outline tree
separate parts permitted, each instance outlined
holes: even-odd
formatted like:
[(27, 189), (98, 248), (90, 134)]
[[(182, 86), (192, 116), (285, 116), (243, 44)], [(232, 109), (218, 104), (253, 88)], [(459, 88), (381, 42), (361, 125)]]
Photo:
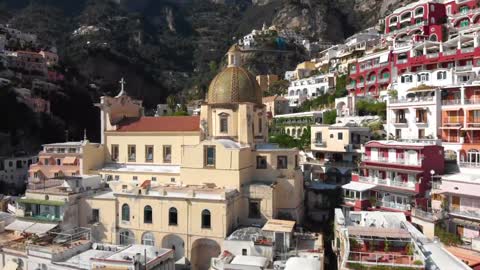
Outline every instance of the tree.
[(323, 113), (323, 124), (327, 124), (332, 125), (330, 124), (335, 124), (336, 120), (337, 113), (336, 110), (331, 110)]
[(172, 115), (176, 110), (176, 106), (177, 107), (175, 96), (171, 95), (169, 95), (166, 100), (168, 108), (172, 111)]

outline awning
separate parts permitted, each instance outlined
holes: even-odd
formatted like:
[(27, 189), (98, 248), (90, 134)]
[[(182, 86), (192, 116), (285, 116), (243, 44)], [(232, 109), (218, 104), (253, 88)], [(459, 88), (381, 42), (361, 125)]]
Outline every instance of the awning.
[(67, 158), (66, 156), (63, 160), (63, 164), (74, 164), (76, 160), (76, 157), (67, 156)]
[(39, 158), (48, 159), (52, 158), (51, 157), (51, 156), (46, 155), (48, 156), (39, 156)]
[(375, 187), (377, 185), (365, 183), (353, 181), (351, 181), (351, 182), (342, 186), (343, 189), (345, 189), (357, 191), (361, 192), (369, 190)]
[(58, 226), (58, 224), (44, 223), (35, 223), (34, 225), (26, 229), (25, 232), (40, 235), (42, 235), (48, 232)]
[(404, 189), (405, 188), (398, 187), (381, 185), (377, 185), (377, 186), (373, 188), (373, 190), (378, 191), (388, 192), (391, 193), (399, 194), (411, 196), (414, 196), (418, 193), (414, 190)]
[(4, 230), (13, 231), (23, 232), (27, 229), (35, 224), (36, 223), (19, 220), (16, 220), (4, 228), (6, 229)]
[(399, 168), (384, 167), (376, 166), (362, 166), (359, 168), (366, 169), (371, 169), (383, 171), (392, 171), (399, 172), (416, 174), (423, 173), (423, 171), (421, 170), (415, 170)]
[(348, 234), (352, 236), (352, 235), (359, 236), (367, 236), (383, 238), (401, 238), (410, 239), (411, 237), (410, 233), (406, 230), (405, 229), (387, 228), (372, 227), (348, 226)]
[(273, 219), (269, 219), (262, 229), (264, 231), (283, 232), (290, 233), (292, 232), (295, 224), (295, 221), (283, 220)]
[(473, 227), (479, 229), (480, 229), (480, 223), (478, 222), (467, 220), (462, 219), (458, 218), (455, 218), (451, 219), (451, 221), (456, 224), (465, 226), (469, 227)]
[(15, 262), (11, 260), (9, 260), (5, 265), (3, 268), (3, 270), (17, 270), (19, 267), (18, 263)]
[(65, 202), (63, 201), (44, 200), (36, 199), (32, 199), (23, 198), (19, 199), (18, 198), (17, 202), (27, 204), (35, 204), (44, 205), (57, 206), (61, 206), (65, 204)]
[(459, 106), (442, 106), (441, 110), (444, 111), (458, 111), (463, 108)]

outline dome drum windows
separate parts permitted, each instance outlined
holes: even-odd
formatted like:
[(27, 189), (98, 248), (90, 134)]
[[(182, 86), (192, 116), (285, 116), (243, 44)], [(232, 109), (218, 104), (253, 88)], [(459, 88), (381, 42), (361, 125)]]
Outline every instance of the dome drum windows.
[(148, 224), (152, 224), (153, 222), (153, 211), (151, 206), (148, 205), (144, 207), (144, 223)]

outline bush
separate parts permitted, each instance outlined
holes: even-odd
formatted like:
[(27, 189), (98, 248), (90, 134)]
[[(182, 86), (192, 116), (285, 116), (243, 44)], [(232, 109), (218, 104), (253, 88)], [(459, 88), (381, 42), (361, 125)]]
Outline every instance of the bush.
[(336, 110), (331, 110), (323, 113), (323, 124), (327, 124), (332, 125), (330, 124), (335, 124), (337, 114)]
[(361, 100), (357, 102), (357, 106), (358, 112), (360, 116), (373, 115), (377, 115), (381, 117), (382, 119), (386, 119), (386, 103), (373, 100)]
[(440, 225), (436, 225), (435, 228), (435, 236), (437, 236), (443, 244), (450, 245), (450, 246), (454, 245), (458, 245), (462, 244), (462, 241), (458, 235), (449, 232), (441, 226)]

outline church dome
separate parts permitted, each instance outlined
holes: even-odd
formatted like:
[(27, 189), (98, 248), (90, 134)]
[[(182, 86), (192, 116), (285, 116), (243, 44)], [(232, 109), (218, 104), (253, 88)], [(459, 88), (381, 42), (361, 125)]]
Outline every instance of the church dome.
[(258, 104), (262, 104), (262, 92), (254, 76), (242, 67), (234, 66), (229, 66), (218, 74), (212, 81), (209, 87), (207, 100), (209, 104), (220, 103), (233, 103), (250, 102)]

